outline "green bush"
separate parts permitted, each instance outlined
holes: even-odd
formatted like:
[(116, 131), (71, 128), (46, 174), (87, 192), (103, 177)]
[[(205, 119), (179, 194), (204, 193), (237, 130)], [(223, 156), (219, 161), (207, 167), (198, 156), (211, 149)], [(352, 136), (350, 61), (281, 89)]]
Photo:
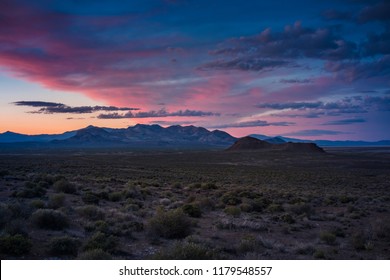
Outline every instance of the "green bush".
[(13, 203), (6, 204), (6, 206), (9, 211), (9, 217), (7, 218), (16, 219), (20, 219), (18, 218), (26, 219), (30, 217), (31, 215), (32, 210), (29, 204), (24, 203), (15, 202)]
[(111, 192), (113, 193), (109, 193), (108, 196), (109, 200), (113, 202), (117, 202), (121, 200), (122, 200), (122, 192)]
[(337, 227), (333, 229), (332, 230), (331, 232), (338, 237), (342, 237), (343, 238), (345, 237), (345, 233), (343, 229), (339, 227)]
[(241, 215), (241, 209), (239, 207), (233, 206), (227, 206), (224, 210), (225, 213), (232, 216), (237, 217)]
[(36, 200), (32, 200), (30, 203), (30, 206), (37, 209), (45, 208), (45, 202), (43, 200), (39, 199), (34, 199)]
[(325, 253), (321, 250), (317, 249), (313, 254), (313, 257), (317, 259), (325, 259)]
[(45, 188), (40, 186), (33, 182), (28, 181), (24, 183), (26, 184), (22, 190), (16, 192), (15, 195), (16, 197), (27, 198), (41, 197), (45, 195), (46, 194), (46, 190)]
[(49, 253), (54, 256), (77, 256), (78, 250), (79, 247), (81, 243), (78, 239), (69, 237), (65, 236), (61, 237), (55, 237), (49, 241)]
[(89, 250), (82, 253), (78, 256), (78, 259), (83, 260), (111, 260), (112, 258), (111, 254), (110, 254), (106, 252), (101, 249), (91, 249), (93, 250)]
[(66, 197), (65, 196), (63, 193), (58, 193), (60, 194), (55, 194), (49, 197), (48, 207), (53, 209), (57, 209), (63, 207), (65, 204)]
[(65, 193), (72, 194), (76, 193), (77, 190), (74, 184), (71, 183), (65, 179), (61, 179), (61, 180), (56, 181), (53, 186), (56, 191)]
[(26, 237), (28, 236), (26, 226), (25, 220), (21, 219), (14, 219), (10, 221), (9, 221), (4, 228), (6, 233), (7, 233), (10, 235), (18, 235), (18, 234), (22, 235)]
[(118, 244), (118, 241), (116, 237), (101, 232), (97, 232), (88, 240), (84, 247), (84, 251), (94, 250), (99, 249), (103, 251), (111, 253), (115, 251)]
[(172, 239), (179, 238), (183, 238), (191, 233), (191, 222), (189, 218), (184, 213), (182, 209), (178, 209), (172, 210), (165, 212), (161, 209), (158, 209), (156, 215), (148, 221), (147, 226), (148, 231), (151, 236), (155, 236), (167, 238)]
[(390, 218), (386, 218), (388, 219), (378, 219), (373, 222), (373, 230), (376, 236), (379, 238), (390, 242)]
[(234, 193), (230, 192), (231, 193), (227, 193), (222, 196), (221, 201), (226, 205), (230, 205), (234, 206), (239, 204), (241, 203), (241, 199)]
[(0, 229), (5, 226), (8, 221), (10, 220), (11, 212), (6, 204), (1, 203), (0, 206)]
[(321, 232), (320, 235), (320, 239), (324, 242), (329, 245), (331, 245), (335, 244), (336, 239), (336, 235), (331, 232), (325, 231), (326, 232)]
[(44, 229), (57, 230), (61, 230), (67, 227), (68, 227), (69, 223), (67, 217), (61, 212), (56, 210), (48, 209), (38, 209), (32, 214), (31, 219), (33, 224), (40, 228)]
[(270, 204), (267, 208), (267, 210), (274, 213), (275, 212), (280, 212), (284, 211), (283, 207), (279, 204), (274, 203)]
[(131, 198), (140, 199), (144, 199), (146, 193), (142, 192), (140, 187), (131, 183), (127, 183), (125, 187), (126, 187), (125, 190), (124, 194), (125, 198)]
[(246, 236), (241, 239), (238, 245), (237, 250), (239, 253), (243, 253), (259, 251), (259, 249), (263, 248), (263, 243), (259, 240), (253, 236), (249, 235), (250, 236)]
[(307, 214), (306, 215), (306, 216), (310, 216), (314, 214), (315, 213), (314, 209), (310, 204), (302, 202), (301, 202), (294, 204), (289, 207), (290, 211), (297, 215)]
[(293, 217), (289, 214), (284, 214), (285, 215), (282, 215), (281, 219), (284, 223), (285, 222), (289, 224), (291, 224), (295, 223), (295, 221)]
[(201, 187), (202, 189), (207, 190), (214, 190), (218, 188), (216, 184), (214, 183), (204, 183), (206, 184), (202, 184)]
[(95, 220), (93, 221), (105, 219), (104, 218), (105, 216), (105, 213), (99, 207), (92, 205), (88, 205), (86, 206), (85, 206), (78, 208), (78, 212), (84, 217), (90, 220)]
[(265, 198), (256, 198), (251, 201), (252, 210), (255, 212), (261, 212), (271, 204), (271, 201), (269, 199)]
[(100, 200), (100, 199), (99, 195), (91, 192), (84, 192), (81, 197), (83, 202), (87, 204), (98, 204)]
[(351, 238), (352, 246), (357, 250), (363, 250), (367, 249), (368, 245), (368, 239), (366, 235), (361, 231), (354, 233)]
[(45, 174), (39, 174), (34, 178), (34, 182), (35, 182), (39, 185), (46, 188), (50, 187), (54, 182), (55, 181), (53, 177), (49, 175)]
[(344, 204), (356, 201), (356, 198), (346, 195), (340, 195), (339, 197), (339, 201)]
[(185, 204), (187, 205), (183, 205), (182, 210), (183, 208), (183, 212), (191, 217), (197, 218), (201, 217), (202, 213), (200, 208), (199, 205), (195, 204)]
[(10, 175), (9, 171), (5, 170), (0, 170), (0, 178), (1, 178), (5, 176)]
[(6, 236), (0, 237), (0, 252), (6, 254), (16, 256), (21, 256), (26, 254), (30, 252), (32, 245), (29, 239), (23, 235), (17, 234), (18, 235)]
[(202, 260), (217, 259), (219, 258), (217, 252), (203, 245), (191, 242), (177, 242), (172, 246), (162, 250), (153, 256), (154, 259), (165, 260)]
[(240, 205), (240, 209), (244, 212), (252, 212), (253, 210), (253, 208), (251, 204), (247, 203), (243, 203)]

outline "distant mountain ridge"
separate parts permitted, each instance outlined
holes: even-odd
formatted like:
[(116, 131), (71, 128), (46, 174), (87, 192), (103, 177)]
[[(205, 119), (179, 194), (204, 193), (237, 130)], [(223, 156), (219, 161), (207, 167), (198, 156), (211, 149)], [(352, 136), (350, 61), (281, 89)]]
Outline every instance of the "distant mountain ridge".
[[(229, 147), (238, 139), (223, 131), (219, 130), (210, 131), (202, 127), (173, 125), (165, 128), (157, 124), (149, 125), (138, 124), (127, 128), (109, 128), (90, 126), (77, 130), (65, 132), (61, 134), (51, 134), (29, 135), (16, 133), (8, 131), (4, 133), (0, 133), (0, 144), (27, 143), (34, 143), (37, 145), (47, 144), (57, 146), (113, 146), (146, 147), (165, 147), (202, 146)], [(386, 140), (374, 142), (360, 141), (307, 140), (278, 136), (274, 137), (258, 134), (251, 134), (250, 136), (267, 142), (273, 144), (283, 144), (288, 142), (301, 143), (314, 143), (321, 147), (339, 147), (390, 146), (390, 140)]]
[(54, 140), (61, 140), (69, 138), (75, 135), (77, 131), (64, 132), (66, 133), (58, 134), (49, 134), (31, 135), (21, 134), (8, 131), (0, 134), (0, 143), (5, 143), (26, 142), (48, 142)]
[[(277, 141), (291, 142), (296, 143), (314, 143), (321, 147), (361, 147), (390, 146), (390, 140), (384, 140), (372, 142), (366, 141), (357, 141), (347, 140), (343, 141), (339, 140), (306, 140), (302, 139), (285, 137), (281, 136), (271, 137), (265, 135), (259, 134), (250, 134), (249, 136), (272, 143), (277, 143)], [(279, 142), (282, 143), (284, 142)]]
[(218, 130), (210, 131), (202, 127), (188, 126), (178, 126), (180, 125), (170, 126), (165, 128), (159, 125), (146, 125), (138, 124), (134, 126), (122, 129), (104, 128), (92, 126), (62, 134), (44, 135), (26, 135), (9, 132), (0, 134), (0, 143), (40, 143), (56, 147), (113, 147), (117, 146), (124, 147), (205, 147), (225, 147), (231, 145), (237, 139), (226, 132)]

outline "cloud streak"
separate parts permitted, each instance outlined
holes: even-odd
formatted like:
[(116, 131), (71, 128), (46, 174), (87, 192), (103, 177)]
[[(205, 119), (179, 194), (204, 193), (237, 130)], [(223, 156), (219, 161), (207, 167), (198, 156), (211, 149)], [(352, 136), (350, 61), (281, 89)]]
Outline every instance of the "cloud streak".
[(124, 114), (115, 113), (107, 114), (101, 114), (97, 116), (97, 118), (102, 119), (122, 119), (143, 118), (151, 118), (174, 117), (195, 117), (216, 116), (220, 116), (220, 114), (218, 113), (209, 112), (193, 110), (181, 110), (173, 112), (169, 112), (164, 109), (162, 109), (157, 111), (139, 112), (136, 113), (128, 112)]
[(345, 132), (329, 130), (325, 130), (314, 129), (310, 130), (303, 130), (287, 133), (283, 134), (286, 136), (315, 136), (332, 135), (337, 135), (346, 134)]
[(60, 103), (49, 102), (39, 101), (18, 101), (13, 103), (14, 105), (18, 106), (41, 107), (39, 110), (30, 112), (28, 113), (42, 114), (40, 113), (47, 114), (65, 113), (82, 114), (88, 114), (101, 111), (122, 111), (139, 110), (139, 108), (122, 107), (110, 106), (78, 106), (74, 107), (70, 106)]
[(294, 125), (296, 124), (293, 122), (269, 122), (261, 120), (254, 120), (256, 121), (236, 122), (238, 123), (223, 124), (214, 126), (211, 128), (236, 128), (255, 127), (259, 127), (276, 126), (280, 126), (282, 127)]
[(323, 125), (349, 125), (354, 124), (367, 122), (366, 121), (365, 119), (358, 118), (354, 118), (356, 119), (346, 119), (330, 121), (327, 122), (322, 124)]

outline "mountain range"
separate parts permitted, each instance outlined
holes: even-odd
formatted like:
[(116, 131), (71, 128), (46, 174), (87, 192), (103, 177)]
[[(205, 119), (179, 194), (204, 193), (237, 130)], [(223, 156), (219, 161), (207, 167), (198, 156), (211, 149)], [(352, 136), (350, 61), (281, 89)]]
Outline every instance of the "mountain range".
[[(225, 148), (235, 143), (237, 138), (221, 130), (215, 130), (211, 131), (202, 127), (174, 125), (165, 128), (157, 124), (149, 125), (137, 124), (137, 125), (119, 129), (90, 126), (77, 130), (65, 132), (61, 134), (51, 134), (29, 135), (16, 133), (8, 131), (0, 134), (0, 143), (4, 144), (33, 145), (38, 146), (63, 147), (114, 147), (118, 146), (147, 148), (184, 147), (218, 147)], [(282, 144), (287, 142), (304, 143), (314, 143), (321, 147), (338, 146), (342, 147), (371, 146), (390, 146), (390, 140), (385, 140), (376, 142), (356, 141), (305, 140), (280, 136), (274, 137), (258, 134), (251, 134), (250, 136), (267, 142), (273, 144)]]
[(202, 127), (188, 126), (178, 126), (180, 125), (170, 126), (165, 128), (159, 125), (147, 125), (137, 124), (137, 125), (121, 129), (105, 128), (89, 126), (85, 128), (60, 134), (27, 135), (10, 132), (6, 132), (0, 135), (0, 143), (4, 143), (23, 144), (27, 145), (30, 143), (36, 146), (63, 147), (137, 147), (141, 148), (190, 147), (225, 147), (231, 145), (237, 139), (224, 131), (216, 130), (210, 131)]

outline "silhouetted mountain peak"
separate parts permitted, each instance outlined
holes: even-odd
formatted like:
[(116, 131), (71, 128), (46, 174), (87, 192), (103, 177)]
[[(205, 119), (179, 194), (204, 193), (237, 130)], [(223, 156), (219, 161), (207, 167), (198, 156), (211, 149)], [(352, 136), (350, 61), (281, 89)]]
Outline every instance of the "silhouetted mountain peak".
[(250, 136), (246, 136), (237, 140), (232, 146), (227, 149), (227, 150), (231, 151), (240, 150), (253, 150), (270, 148), (273, 145), (267, 142)]
[(226, 133), (215, 134), (202, 127), (176, 125), (165, 128), (158, 125), (154, 125), (136, 124), (138, 125), (128, 127), (127, 129), (106, 129), (92, 126), (79, 130), (74, 137), (62, 141), (63, 144), (74, 144), (78, 143), (82, 145), (84, 144), (97, 145), (113, 145), (145, 147), (181, 147), (186, 146), (190, 147), (194, 146), (227, 146), (232, 144), (237, 139)]

